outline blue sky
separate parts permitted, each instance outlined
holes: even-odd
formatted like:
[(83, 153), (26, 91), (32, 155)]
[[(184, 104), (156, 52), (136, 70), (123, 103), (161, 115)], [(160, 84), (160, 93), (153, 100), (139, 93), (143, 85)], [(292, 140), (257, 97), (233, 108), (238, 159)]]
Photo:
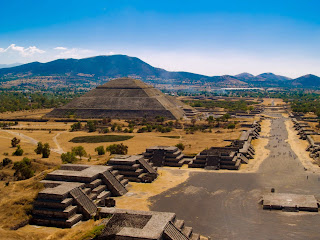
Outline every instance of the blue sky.
[(291, 0), (248, 1), (244, 0), (180, 1), (148, 1), (138, 0), (118, 1), (50, 0), (26, 1), (4, 0), (1, 2), (0, 23), (0, 64), (8, 64), (16, 62), (24, 63), (34, 61), (46, 62), (59, 58), (79, 58), (99, 55), (122, 54), (138, 57), (154, 66), (176, 71), (189, 71), (209, 75), (236, 74), (242, 72), (257, 74), (269, 72), (295, 77), (309, 73), (320, 75), (320, 16), (317, 12), (320, 8), (320, 1), (308, 0), (303, 1)]

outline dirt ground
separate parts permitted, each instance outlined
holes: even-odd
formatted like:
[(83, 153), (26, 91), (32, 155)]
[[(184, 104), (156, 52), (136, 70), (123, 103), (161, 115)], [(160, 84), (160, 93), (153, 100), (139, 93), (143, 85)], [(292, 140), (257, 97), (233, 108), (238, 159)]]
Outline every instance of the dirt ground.
[(272, 104), (272, 102), (274, 102), (274, 106), (284, 105), (287, 103), (283, 102), (283, 100), (282, 99), (274, 98), (263, 98), (263, 100), (262, 104), (266, 106), (271, 106)]

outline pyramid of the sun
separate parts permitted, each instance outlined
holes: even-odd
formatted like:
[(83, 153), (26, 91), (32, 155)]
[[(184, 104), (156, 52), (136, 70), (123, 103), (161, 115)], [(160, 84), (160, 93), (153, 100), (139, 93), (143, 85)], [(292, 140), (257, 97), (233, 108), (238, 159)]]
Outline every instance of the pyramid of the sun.
[(128, 78), (120, 78), (118, 79), (112, 80), (90, 91), (84, 95), (71, 101), (71, 102), (60, 108), (55, 109), (46, 115), (46, 117), (55, 118), (66, 118), (73, 114), (77, 118), (87, 119), (94, 118), (103, 118), (107, 117), (124, 119), (147, 118), (154, 118), (157, 116), (162, 116), (168, 119), (181, 119), (185, 114), (182, 103), (167, 96), (157, 89), (150, 86), (139, 80)]

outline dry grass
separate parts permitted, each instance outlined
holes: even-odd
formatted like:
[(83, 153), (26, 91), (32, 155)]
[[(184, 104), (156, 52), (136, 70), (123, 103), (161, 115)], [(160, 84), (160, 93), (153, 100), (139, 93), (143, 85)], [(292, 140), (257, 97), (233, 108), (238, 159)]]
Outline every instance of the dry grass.
[(53, 110), (54, 109), (38, 109), (36, 110), (26, 110), (22, 111), (10, 112), (0, 113), (0, 118), (39, 118), (43, 117), (43, 115)]
[(272, 102), (273, 99), (275, 106), (283, 105), (287, 104), (281, 99), (275, 98), (263, 98), (263, 100), (262, 104), (266, 106), (270, 106)]

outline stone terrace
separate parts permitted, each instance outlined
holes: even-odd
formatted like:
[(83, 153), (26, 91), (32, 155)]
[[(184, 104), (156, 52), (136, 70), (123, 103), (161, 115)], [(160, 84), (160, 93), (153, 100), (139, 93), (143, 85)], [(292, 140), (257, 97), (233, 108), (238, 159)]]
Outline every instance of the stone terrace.
[(246, 164), (254, 157), (255, 151), (252, 145), (251, 146), (251, 141), (259, 136), (259, 132), (261, 131), (261, 127), (259, 123), (255, 121), (250, 127), (247, 131), (242, 132), (239, 140), (233, 140), (229, 146), (223, 147), (212, 147), (209, 149), (204, 150), (197, 155), (188, 165), (189, 168), (204, 168), (210, 170), (226, 169), (231, 170), (238, 170), (243, 162)]
[(110, 208), (100, 208), (99, 215), (102, 217), (112, 216), (109, 220), (105, 222), (105, 227), (101, 235), (97, 238), (98, 240), (107, 239), (121, 239), (125, 240), (134, 239), (156, 239), (163, 240), (161, 239), (176, 240), (200, 240), (200, 235), (193, 232), (193, 228), (185, 226), (184, 221), (176, 219), (175, 213), (146, 211), (139, 211)]
[(158, 175), (157, 173), (157, 169), (146, 159), (145, 159), (143, 155), (118, 155), (108, 161), (108, 165), (113, 167), (113, 169), (118, 170), (120, 174), (124, 176), (124, 178), (134, 182), (149, 182), (149, 183), (156, 179)]
[(61, 166), (60, 170), (54, 171), (46, 175), (46, 180), (41, 181), (47, 188), (40, 192), (34, 204), (32, 223), (40, 225), (63, 227), (70, 227), (82, 219), (87, 219), (96, 214), (97, 206), (102, 206), (109, 205), (114, 206), (114, 201), (111, 197), (119, 196), (123, 195), (127, 192), (126, 187), (128, 180), (126, 179), (110, 166), (105, 166), (95, 165), (91, 166), (87, 165), (67, 164)]
[(144, 157), (150, 161), (154, 166), (159, 167), (165, 166), (180, 167), (186, 162), (183, 158), (184, 156), (182, 152), (177, 147), (167, 146), (155, 146), (146, 149), (146, 152), (143, 153)]

